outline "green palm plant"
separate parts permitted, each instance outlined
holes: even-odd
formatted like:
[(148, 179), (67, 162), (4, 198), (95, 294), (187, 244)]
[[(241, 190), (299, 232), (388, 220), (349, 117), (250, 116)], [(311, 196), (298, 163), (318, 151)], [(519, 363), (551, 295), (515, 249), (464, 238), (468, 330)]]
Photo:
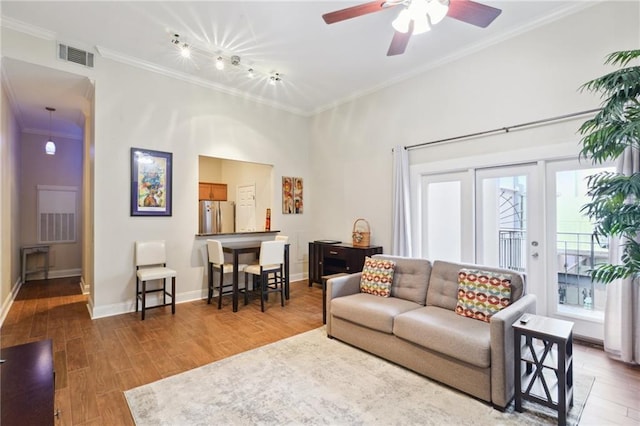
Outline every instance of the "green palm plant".
[[(640, 149), (640, 66), (627, 66), (631, 62), (640, 57), (640, 50), (629, 50), (611, 53), (606, 59), (605, 63), (620, 67), (615, 71), (590, 81), (581, 86), (581, 91), (598, 92), (603, 100), (601, 110), (592, 118), (583, 123), (579, 129), (582, 147), (580, 157), (592, 160), (595, 165), (618, 159), (628, 148)], [(620, 237), (622, 252), (620, 262), (615, 264), (601, 264), (591, 271), (592, 280), (607, 284), (617, 279), (631, 277), (635, 278), (640, 275), (640, 245), (637, 240), (640, 229), (640, 173), (626, 175), (619, 173), (603, 172), (590, 177), (588, 182), (590, 201), (581, 209), (595, 224), (595, 235), (606, 237)]]

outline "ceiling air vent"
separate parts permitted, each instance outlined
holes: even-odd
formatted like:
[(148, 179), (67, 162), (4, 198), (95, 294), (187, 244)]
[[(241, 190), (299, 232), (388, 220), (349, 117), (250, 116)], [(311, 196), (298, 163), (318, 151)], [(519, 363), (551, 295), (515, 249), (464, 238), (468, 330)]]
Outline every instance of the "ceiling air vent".
[(94, 57), (93, 53), (62, 44), (58, 44), (58, 54), (59, 58), (65, 61), (76, 63), (82, 65), (93, 68), (94, 64), (93, 61)]

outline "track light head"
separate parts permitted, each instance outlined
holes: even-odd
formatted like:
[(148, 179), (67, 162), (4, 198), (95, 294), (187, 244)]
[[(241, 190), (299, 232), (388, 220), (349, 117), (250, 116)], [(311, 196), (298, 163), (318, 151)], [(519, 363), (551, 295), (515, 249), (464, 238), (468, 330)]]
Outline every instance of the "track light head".
[(280, 73), (276, 72), (270, 77), (269, 83), (270, 85), (274, 85), (275, 86), (278, 82), (282, 81), (282, 79)]
[(185, 43), (181, 46), (180, 51), (181, 57), (188, 58), (191, 56), (191, 50), (190, 46), (186, 43)]
[(218, 56), (216, 60), (215, 65), (216, 69), (221, 70), (223, 70), (225, 65), (224, 66), (224, 62), (222, 56)]

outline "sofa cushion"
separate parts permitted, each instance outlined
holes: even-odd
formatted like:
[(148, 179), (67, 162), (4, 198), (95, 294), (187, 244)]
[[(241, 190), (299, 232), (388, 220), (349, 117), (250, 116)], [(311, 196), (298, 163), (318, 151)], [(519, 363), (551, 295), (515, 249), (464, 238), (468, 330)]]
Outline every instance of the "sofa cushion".
[(395, 318), (393, 331), (396, 336), (431, 350), (451, 357), (481, 368), (490, 368), (491, 355), (490, 346), (490, 324), (485, 322), (477, 321), (458, 315), (452, 310), (432, 306), (428, 306), (400, 314)]
[(461, 268), (480, 269), (490, 272), (502, 273), (511, 275), (511, 303), (519, 299), (524, 293), (524, 277), (518, 272), (500, 268), (448, 262), (444, 261), (434, 261), (427, 293), (427, 306), (437, 306), (454, 311), (457, 305), (458, 273)]
[(411, 258), (398, 256), (384, 255), (374, 255), (373, 259), (386, 259), (394, 261), (396, 265), (394, 273), (394, 280), (391, 289), (391, 296), (403, 299), (417, 303), (421, 305), (425, 305), (426, 301), (427, 290), (431, 273), (431, 262), (426, 259)]
[(414, 309), (420, 308), (419, 304), (402, 299), (392, 297), (384, 298), (365, 293), (359, 293), (351, 295), (337, 298), (331, 300), (330, 311), (332, 315), (375, 330), (391, 334), (393, 330), (393, 325), (394, 317), (399, 314)]
[(360, 287), (360, 292), (365, 293), (372, 294), (377, 296), (388, 297), (391, 295), (391, 288), (393, 281), (396, 263), (394, 261), (386, 259), (373, 259), (367, 256), (365, 260), (361, 276)]
[(511, 275), (498, 273), (474, 269), (464, 268), (459, 270), (458, 279), (458, 301), (456, 307), (455, 312), (460, 315), (482, 321), (489, 322), (491, 317), (505, 307), (510, 303), (511, 287)]

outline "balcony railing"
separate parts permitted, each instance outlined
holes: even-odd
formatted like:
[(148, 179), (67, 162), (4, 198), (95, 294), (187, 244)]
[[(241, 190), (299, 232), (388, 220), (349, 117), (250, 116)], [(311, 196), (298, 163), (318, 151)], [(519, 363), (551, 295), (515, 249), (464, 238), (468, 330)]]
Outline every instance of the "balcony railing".
[(499, 229), (499, 267), (522, 272), (526, 271), (526, 231), (521, 229)]
[[(557, 253), (557, 272), (558, 300), (560, 304), (577, 306), (588, 309), (602, 309), (604, 304), (604, 289), (603, 285), (591, 282), (590, 271), (597, 265), (607, 261), (609, 247), (600, 245), (594, 234), (580, 233), (557, 233), (556, 249)], [(499, 266), (521, 272), (526, 271), (526, 231), (519, 229), (500, 229), (499, 234)]]

